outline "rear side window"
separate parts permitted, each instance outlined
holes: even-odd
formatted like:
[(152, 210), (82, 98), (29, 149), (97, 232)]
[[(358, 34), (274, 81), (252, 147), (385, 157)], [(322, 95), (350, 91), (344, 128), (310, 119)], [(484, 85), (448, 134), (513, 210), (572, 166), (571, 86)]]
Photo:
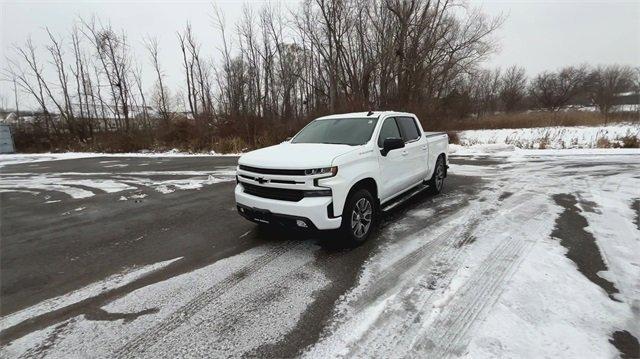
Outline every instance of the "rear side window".
[(401, 117), (396, 119), (397, 121), (402, 133), (404, 141), (407, 142), (415, 140), (421, 137), (416, 123), (414, 119), (410, 117)]
[(381, 128), (379, 137), (378, 142), (378, 146), (383, 149), (384, 140), (388, 138), (402, 138), (397, 124), (395, 118), (387, 118), (383, 124), (382, 128)]

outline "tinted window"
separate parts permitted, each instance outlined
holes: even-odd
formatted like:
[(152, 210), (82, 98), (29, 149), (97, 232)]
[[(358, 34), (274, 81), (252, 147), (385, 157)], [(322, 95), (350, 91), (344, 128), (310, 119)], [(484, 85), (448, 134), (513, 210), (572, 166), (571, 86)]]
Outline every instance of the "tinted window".
[(401, 138), (401, 136), (398, 127), (394, 118), (389, 118), (385, 120), (380, 131), (378, 142), (378, 147), (383, 148), (384, 140), (388, 138)]
[(344, 118), (342, 119), (325, 119), (312, 121), (293, 138), (292, 143), (320, 143), (333, 144), (362, 145), (369, 141), (377, 122), (376, 118)]
[(416, 123), (414, 119), (410, 117), (401, 117), (396, 119), (399, 125), (403, 135), (403, 138), (406, 142), (418, 139), (420, 136), (418, 128)]

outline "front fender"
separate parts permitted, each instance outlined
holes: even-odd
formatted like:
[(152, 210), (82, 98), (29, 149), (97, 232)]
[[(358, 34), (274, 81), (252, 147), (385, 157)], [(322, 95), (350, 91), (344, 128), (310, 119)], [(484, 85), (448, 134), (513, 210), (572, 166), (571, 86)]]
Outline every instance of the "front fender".
[(338, 165), (339, 170), (337, 176), (330, 178), (319, 180), (319, 185), (332, 188), (333, 202), (333, 208), (334, 216), (341, 216), (349, 192), (355, 184), (364, 179), (371, 178), (375, 181), (377, 189), (379, 186), (379, 177), (377, 172), (378, 164), (376, 160), (371, 158), (365, 159), (361, 159), (346, 164)]

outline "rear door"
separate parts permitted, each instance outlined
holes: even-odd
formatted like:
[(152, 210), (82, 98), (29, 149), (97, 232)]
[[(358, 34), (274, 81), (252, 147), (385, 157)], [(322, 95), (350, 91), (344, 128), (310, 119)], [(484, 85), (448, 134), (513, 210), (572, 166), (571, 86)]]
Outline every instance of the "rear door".
[(409, 186), (418, 182), (426, 177), (428, 148), (424, 136), (419, 129), (418, 125), (413, 117), (405, 116), (407, 117), (398, 117), (397, 122), (403, 138), (405, 142), (406, 161), (409, 165), (410, 177), (406, 186)]
[(383, 201), (394, 195), (404, 189), (412, 179), (412, 173), (411, 164), (407, 159), (408, 152), (403, 148), (390, 151), (386, 156), (381, 156), (380, 151), (383, 147), (384, 140), (387, 138), (403, 138), (395, 118), (390, 117), (385, 119), (382, 125), (378, 136), (377, 143), (379, 149), (378, 154), (382, 182), (381, 182), (379, 191), (381, 200)]

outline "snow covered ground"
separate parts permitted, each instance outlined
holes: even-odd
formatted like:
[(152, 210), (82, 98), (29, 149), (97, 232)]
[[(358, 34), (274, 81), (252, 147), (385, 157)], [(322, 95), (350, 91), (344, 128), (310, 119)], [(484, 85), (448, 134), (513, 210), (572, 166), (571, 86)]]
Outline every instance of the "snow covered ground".
[[(1, 175), (0, 191), (16, 191), (22, 190), (37, 193), (37, 191), (55, 191), (64, 193), (75, 199), (86, 198), (94, 196), (97, 190), (112, 193), (134, 190), (138, 187), (145, 186), (164, 194), (171, 193), (177, 190), (198, 189), (205, 185), (210, 185), (215, 183), (231, 181), (235, 180), (235, 167), (224, 170), (208, 171), (146, 171), (124, 172), (66, 172), (51, 174), (21, 173), (13, 173), (9, 175)], [(97, 177), (108, 175), (112, 178), (106, 179)], [(152, 178), (154, 176), (162, 176), (164, 179)]]
[(460, 144), (466, 146), (481, 144), (508, 144), (520, 148), (527, 149), (550, 148), (554, 149), (577, 148), (598, 148), (598, 141), (605, 139), (612, 144), (619, 144), (624, 136), (632, 136), (640, 139), (640, 124), (634, 124), (618, 124), (606, 126), (588, 127), (583, 126), (567, 127), (547, 127), (514, 129), (474, 130), (462, 131), (458, 133)]
[(25, 154), (21, 153), (11, 154), (0, 154), (0, 168), (7, 165), (25, 163), (31, 163), (60, 160), (67, 160), (96, 157), (127, 158), (135, 157), (140, 158), (161, 158), (165, 157), (214, 156), (238, 156), (239, 154), (232, 153), (228, 154), (219, 154), (214, 152), (208, 153), (187, 153), (174, 150), (165, 152), (149, 152), (127, 153), (106, 153), (84, 152), (45, 153), (39, 153)]
[[(611, 358), (621, 355), (613, 334), (624, 332), (640, 339), (640, 191), (640, 149), (522, 150), (510, 145), (500, 145), (452, 146), (451, 177), (479, 181), (473, 196), (453, 190), (415, 207), (381, 230), (372, 250), (349, 289), (328, 309), (330, 313), (317, 340), (303, 346), (300, 355), (313, 358), (352, 357), (443, 357), (488, 358), (516, 357)], [(216, 357), (259, 356), (265, 347), (280, 346), (299, 325), (333, 280), (320, 268), (319, 261), (331, 261), (341, 253), (327, 253), (312, 240), (284, 241), (264, 244), (206, 266), (130, 292), (100, 308), (103, 312), (131, 315), (131, 319), (97, 320), (87, 315), (79, 315), (19, 337), (1, 348), (2, 357), (49, 355), (53, 357)], [(2, 318), (2, 328), (40, 314), (94, 294), (98, 284)], [(141, 270), (160, 270), (169, 263), (160, 263)], [(104, 291), (119, 283), (108, 279)]]
[(11, 314), (0, 319), (0, 328), (6, 328), (17, 324), (27, 319), (69, 306), (95, 296), (100, 293), (122, 286), (170, 264), (180, 258), (175, 259), (136, 268), (125, 268), (122, 272), (95, 283), (88, 286), (62, 296), (46, 300), (36, 305), (20, 311)]
[[(149, 165), (167, 158), (217, 157), (220, 155), (202, 154), (198, 155), (176, 152), (124, 154), (84, 153), (71, 153), (39, 154), (16, 154), (0, 155), (0, 192), (14, 192), (19, 191), (37, 195), (44, 191), (54, 191), (63, 193), (74, 199), (89, 198), (100, 192), (113, 193), (130, 191), (139, 188), (151, 188), (156, 191), (163, 194), (173, 193), (177, 190), (199, 189), (207, 185), (235, 180), (235, 166), (231, 166), (221, 169), (200, 171), (190, 170), (156, 171), (146, 169)], [(100, 157), (98, 170), (92, 170), (60, 172), (47, 171), (47, 167), (41, 167), (40, 163), (50, 161), (75, 160), (86, 159)], [(2, 167), (15, 164), (28, 164), (29, 172), (2, 171)], [(147, 161), (132, 162), (126, 159), (148, 159)], [(127, 200), (127, 196), (122, 196), (123, 200)]]

